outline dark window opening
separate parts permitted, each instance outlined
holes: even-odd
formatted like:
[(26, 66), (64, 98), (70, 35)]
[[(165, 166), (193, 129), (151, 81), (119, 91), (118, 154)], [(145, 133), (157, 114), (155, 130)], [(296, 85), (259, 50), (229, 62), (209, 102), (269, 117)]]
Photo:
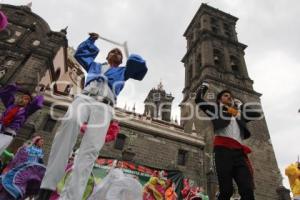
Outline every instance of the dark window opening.
[(126, 136), (124, 134), (120, 134), (116, 137), (118, 138), (116, 139), (114, 148), (119, 150), (123, 150), (125, 144)]
[(52, 117), (50, 116), (48, 116), (47, 120), (43, 128), (43, 131), (50, 132), (52, 132), (57, 122), (56, 120), (52, 119)]
[(215, 18), (211, 18), (211, 24), (213, 25), (217, 25), (217, 19)]
[(214, 54), (214, 64), (218, 67), (223, 67), (224, 65), (224, 57), (221, 51), (217, 49), (214, 49), (213, 56)]
[(196, 70), (196, 75), (198, 76), (200, 72), (200, 70), (202, 66), (202, 59), (201, 54), (198, 54), (197, 58), (196, 59), (196, 67), (197, 65)]
[(220, 63), (220, 59), (218, 55), (215, 55), (214, 57), (214, 61), (215, 65), (221, 64)]
[(219, 28), (219, 24), (216, 18), (211, 18), (211, 28), (214, 33), (217, 34), (220, 32)]
[(46, 86), (42, 84), (40, 84), (39, 87), (39, 91), (42, 92), (46, 90)]
[(189, 83), (191, 86), (193, 75), (193, 68), (192, 70), (193, 66), (191, 64), (188, 69), (188, 77)]
[(72, 85), (68, 84), (65, 88), (64, 93), (69, 94), (70, 94), (72, 87)]
[(186, 164), (187, 158), (187, 153), (189, 153), (185, 150), (181, 150), (181, 148), (178, 152), (178, 155), (177, 164), (180, 165), (184, 166)]
[(61, 69), (60, 68), (56, 69), (56, 70), (54, 74), (54, 78), (53, 76), (54, 81), (57, 81), (59, 78), (61, 74)]
[(224, 34), (228, 37), (232, 37), (232, 31), (229, 24), (225, 23), (223, 24), (224, 30)]
[(239, 73), (239, 60), (235, 57), (234, 56), (230, 56), (230, 60), (231, 68), (234, 73)]
[(231, 37), (232, 36), (231, 32), (227, 31), (225, 31), (225, 35), (228, 37)]
[(217, 27), (212, 27), (212, 31), (217, 34), (218, 32), (219, 34), (219, 31)]
[(166, 121), (170, 121), (171, 119), (171, 106), (169, 105), (165, 105), (162, 107), (162, 111), (161, 116), (162, 116), (162, 120)]
[(239, 66), (233, 65), (232, 66), (232, 70), (234, 73), (238, 73), (239, 72), (238, 67)]

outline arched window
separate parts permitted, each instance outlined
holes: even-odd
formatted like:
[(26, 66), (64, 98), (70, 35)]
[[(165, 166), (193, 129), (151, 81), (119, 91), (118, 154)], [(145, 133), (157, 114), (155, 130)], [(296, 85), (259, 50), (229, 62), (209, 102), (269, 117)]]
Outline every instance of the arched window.
[(69, 94), (70, 94), (71, 90), (73, 86), (71, 84), (67, 84), (67, 85), (64, 90), (64, 93)]
[(57, 123), (58, 122), (49, 115), (47, 115), (47, 117), (45, 121), (44, 128), (43, 126), (43, 131), (45, 131), (51, 133), (52, 133), (52, 132), (54, 129)]
[(240, 73), (240, 68), (239, 70), (240, 66), (240, 63), (238, 59), (234, 56), (230, 56), (230, 63), (232, 71), (232, 72), (236, 74)]
[(61, 74), (61, 68), (59, 68), (61, 67), (57, 68), (54, 74), (53, 80), (56, 81), (58, 80)]
[(211, 21), (211, 30), (214, 31), (212, 32), (216, 34), (220, 33), (220, 29), (218, 20), (216, 18), (212, 17), (210, 21)]
[(232, 31), (230, 25), (226, 23), (223, 23), (224, 32), (225, 36), (226, 36), (230, 38), (232, 37)]
[(216, 67), (224, 67), (224, 57), (223, 53), (219, 50), (218, 49), (214, 49), (213, 56), (214, 54), (214, 63)]
[(180, 165), (184, 166), (186, 165), (188, 152), (185, 150), (179, 149), (177, 155), (177, 164)]
[(119, 150), (123, 150), (125, 144), (126, 136), (127, 135), (122, 134), (118, 134), (117, 138), (115, 142), (114, 148)]

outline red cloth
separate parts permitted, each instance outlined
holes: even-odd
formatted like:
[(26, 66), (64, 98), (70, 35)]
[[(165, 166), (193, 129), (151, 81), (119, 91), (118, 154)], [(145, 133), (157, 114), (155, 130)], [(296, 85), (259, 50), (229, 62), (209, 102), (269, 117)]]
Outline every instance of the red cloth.
[(215, 136), (214, 142), (214, 146), (220, 146), (232, 149), (242, 149), (243, 151), (246, 155), (252, 152), (252, 151), (248, 146), (244, 145), (233, 139), (228, 137), (219, 136)]
[(7, 127), (14, 119), (14, 118), (18, 112), (20, 108), (19, 106), (16, 106), (11, 109), (2, 117), (1, 122), (4, 127)]
[(231, 149), (239, 149), (243, 150), (245, 156), (245, 160), (248, 167), (252, 176), (253, 176), (254, 171), (250, 160), (247, 155), (248, 154), (252, 152), (251, 148), (245, 145), (244, 145), (233, 139), (228, 137), (219, 136), (215, 136), (214, 141), (214, 146), (219, 146)]
[[(116, 139), (120, 131), (119, 123), (116, 121), (112, 121), (110, 124), (109, 128), (106, 135), (105, 140), (106, 143), (110, 142)], [(87, 128), (88, 123), (86, 121), (80, 128), (81, 135), (82, 134), (84, 134)]]
[(109, 128), (107, 132), (107, 134), (105, 140), (106, 143), (113, 141), (116, 139), (120, 131), (119, 123), (116, 121), (112, 121), (110, 124)]

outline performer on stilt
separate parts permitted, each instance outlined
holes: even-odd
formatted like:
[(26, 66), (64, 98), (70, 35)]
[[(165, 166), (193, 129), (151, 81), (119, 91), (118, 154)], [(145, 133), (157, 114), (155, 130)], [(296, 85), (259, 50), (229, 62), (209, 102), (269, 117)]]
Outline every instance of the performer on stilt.
[(242, 200), (254, 200), (254, 188), (253, 169), (247, 155), (251, 152), (251, 149), (243, 144), (242, 141), (250, 137), (251, 133), (246, 126), (246, 123), (252, 120), (261, 118), (261, 113), (254, 110), (237, 100), (234, 102), (232, 93), (228, 90), (221, 91), (217, 96), (216, 103), (208, 102), (204, 101), (204, 96), (208, 88), (208, 84), (204, 83), (200, 88), (197, 94), (195, 101), (199, 106), (211, 119), (214, 129), (215, 136), (214, 141), (214, 147), (216, 170), (219, 184), (220, 192), (218, 200), (229, 200), (233, 194), (233, 184), (232, 180), (234, 179), (237, 184), (240, 196)]
[(11, 84), (4, 87), (0, 89), (0, 97), (6, 109), (2, 115), (0, 119), (0, 154), (9, 146), (13, 139), (15, 137), (19, 130), (24, 124), (30, 115), (32, 114), (42, 107), (44, 99), (42, 95), (38, 95), (33, 98), (27, 91), (25, 94), (20, 96), (15, 100), (15, 96), (18, 90), (22, 92), (19, 86), (15, 84)]
[[(66, 172), (62, 179), (60, 180), (58, 184), (55, 193), (54, 191), (50, 197), (50, 200), (58, 200), (62, 192), (72, 173), (74, 166), (75, 155), (77, 151), (73, 151), (73, 152), (70, 158), (69, 158), (67, 166), (65, 172)], [(105, 143), (108, 143), (114, 141), (117, 137), (119, 133), (120, 129), (118, 121), (114, 120), (112, 120), (105, 138)], [(82, 200), (87, 200), (90, 196), (92, 193), (97, 191), (97, 188), (94, 188), (94, 187), (96, 183), (93, 173), (91, 173), (86, 187), (83, 195)], [(87, 128), (88, 123), (84, 123), (81, 127), (79, 132), (83, 135), (84, 135)]]
[(91, 33), (87, 40), (80, 44), (75, 54), (77, 60), (87, 72), (86, 82), (82, 94), (78, 95), (72, 103), (69, 108), (62, 123), (55, 136), (49, 159), (46, 173), (41, 186), (43, 189), (40, 191), (39, 200), (48, 200), (53, 190), (54, 191), (59, 180), (63, 177), (68, 158), (76, 142), (77, 137), (80, 131), (80, 126), (87, 121), (87, 128), (83, 137), (78, 154), (70, 180), (66, 185), (60, 197), (61, 200), (81, 200), (95, 161), (105, 141), (105, 137), (113, 115), (113, 107), (116, 102), (117, 97), (123, 88), (126, 80), (131, 79), (142, 80), (147, 72), (146, 62), (140, 56), (136, 55), (129, 56), (125, 67), (118, 67), (122, 62), (123, 57), (121, 52), (118, 48), (113, 49), (108, 53), (107, 58), (109, 66), (102, 65), (94, 61), (100, 50), (94, 44), (99, 37), (97, 33)]

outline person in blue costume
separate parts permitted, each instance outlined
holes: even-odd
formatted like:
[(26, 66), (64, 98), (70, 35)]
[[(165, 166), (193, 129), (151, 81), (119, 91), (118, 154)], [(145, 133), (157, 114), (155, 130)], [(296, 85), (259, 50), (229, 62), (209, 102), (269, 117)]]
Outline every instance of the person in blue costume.
[(82, 140), (72, 174), (61, 195), (60, 200), (81, 200), (94, 164), (102, 147), (105, 142), (105, 136), (109, 127), (113, 114), (113, 108), (119, 95), (128, 79), (142, 80), (148, 71), (145, 60), (138, 55), (130, 55), (124, 67), (120, 67), (123, 57), (122, 52), (117, 48), (112, 49), (107, 56), (108, 65), (103, 65), (94, 61), (99, 52), (94, 42), (100, 37), (97, 33), (90, 33), (89, 38), (80, 44), (75, 53), (75, 57), (87, 73), (84, 89), (80, 95), (76, 96), (69, 108), (55, 136), (52, 146), (45, 176), (42, 183), (38, 200), (48, 200), (51, 194), (56, 188), (57, 184), (64, 175), (66, 165), (67, 167), (68, 158), (74, 146), (82, 124), (87, 122), (87, 128)]

